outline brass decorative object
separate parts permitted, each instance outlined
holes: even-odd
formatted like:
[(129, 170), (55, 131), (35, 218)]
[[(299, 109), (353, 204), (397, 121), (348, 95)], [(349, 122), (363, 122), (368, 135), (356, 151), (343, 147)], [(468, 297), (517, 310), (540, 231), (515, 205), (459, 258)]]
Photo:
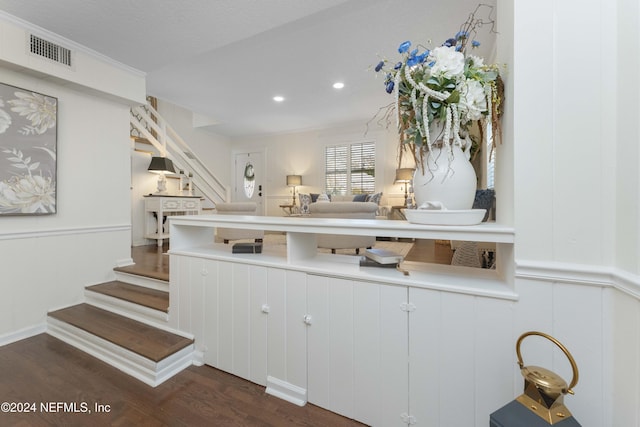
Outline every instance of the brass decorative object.
[[(563, 399), (565, 394), (574, 394), (573, 389), (578, 382), (579, 374), (575, 360), (565, 346), (551, 336), (542, 332), (530, 331), (521, 335), (515, 344), (519, 367), (524, 378), (524, 393), (516, 399), (520, 403), (551, 425), (572, 417), (571, 413), (565, 405)], [(573, 373), (573, 377), (569, 385), (560, 376), (545, 368), (534, 366), (524, 366), (520, 348), (522, 341), (527, 337), (536, 335), (549, 340), (562, 350), (570, 362)]]

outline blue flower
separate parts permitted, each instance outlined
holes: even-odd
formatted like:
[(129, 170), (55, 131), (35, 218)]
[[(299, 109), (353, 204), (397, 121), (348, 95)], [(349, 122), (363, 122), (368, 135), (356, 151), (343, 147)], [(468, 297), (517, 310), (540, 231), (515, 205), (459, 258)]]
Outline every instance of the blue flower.
[(384, 61), (381, 61), (376, 65), (375, 70), (377, 72), (378, 72), (382, 69), (384, 65)]
[(409, 49), (411, 45), (411, 43), (410, 41), (406, 41), (402, 43), (401, 43), (398, 49), (398, 52), (402, 54), (402, 53), (406, 53)]
[(394, 85), (395, 85), (393, 80), (391, 80), (387, 82), (386, 87), (386, 92), (390, 94), (392, 93), (394, 89)]
[(473, 40), (472, 43), (472, 47), (478, 47), (480, 46), (480, 42), (479, 41)]
[(458, 32), (455, 37), (456, 39), (467, 38), (469, 34), (468, 33), (467, 31), (462, 31), (462, 30)]
[(412, 56), (407, 59), (407, 65), (408, 67), (412, 67), (416, 65), (420, 62), (417, 56)]
[(450, 38), (445, 41), (443, 45), (449, 47), (455, 46), (457, 44), (457, 40), (454, 38)]
[(395, 66), (394, 65), (394, 70), (399, 70), (402, 66), (402, 62), (397, 62)]
[(421, 54), (416, 57), (418, 59), (419, 63), (424, 63), (430, 52), (429, 50), (426, 51)]

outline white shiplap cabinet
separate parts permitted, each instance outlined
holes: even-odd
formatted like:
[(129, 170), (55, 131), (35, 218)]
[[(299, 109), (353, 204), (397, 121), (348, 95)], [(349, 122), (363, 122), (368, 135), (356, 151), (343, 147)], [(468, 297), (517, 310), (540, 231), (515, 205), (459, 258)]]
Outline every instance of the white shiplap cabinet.
[[(432, 238), (452, 237), (496, 242), (505, 262), (513, 256), (513, 230), (495, 225), (451, 228), (422, 226), (393, 221), (322, 221), (306, 218), (291, 219), (259, 217), (212, 216), (177, 217), (171, 219), (170, 327), (195, 335), (196, 349), (203, 362), (266, 387), (266, 392), (300, 405), (308, 402), (374, 426), (485, 426), (488, 414), (513, 397), (485, 391), (497, 382), (512, 381), (512, 349), (503, 346), (512, 341), (513, 302), (517, 298), (508, 281), (509, 263), (497, 272), (450, 270), (405, 263), (409, 277), (392, 269), (360, 269), (355, 257), (316, 253), (316, 234), (327, 233)], [(287, 231), (286, 254), (268, 248), (261, 254), (232, 254), (229, 245), (214, 243), (214, 230), (217, 226)], [(501, 390), (510, 390), (510, 384), (499, 384)]]

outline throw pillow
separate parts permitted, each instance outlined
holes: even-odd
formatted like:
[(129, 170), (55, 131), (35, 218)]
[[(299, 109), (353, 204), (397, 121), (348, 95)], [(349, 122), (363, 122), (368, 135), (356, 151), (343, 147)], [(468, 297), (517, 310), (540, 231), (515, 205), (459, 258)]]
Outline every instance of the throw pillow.
[(330, 202), (330, 197), (326, 194), (322, 193), (324, 194), (319, 194), (316, 200), (316, 201), (320, 203), (325, 202)]
[(364, 194), (358, 194), (354, 196), (352, 201), (355, 202), (365, 202), (368, 196), (366, 193)]
[(373, 194), (367, 196), (365, 200), (365, 201), (369, 202), (373, 202), (377, 204), (378, 206), (380, 203), (383, 193), (381, 192)]
[(303, 214), (309, 214), (310, 212), (310, 207), (309, 207), (312, 202), (311, 196), (309, 194), (305, 194), (299, 193), (300, 209), (300, 213)]

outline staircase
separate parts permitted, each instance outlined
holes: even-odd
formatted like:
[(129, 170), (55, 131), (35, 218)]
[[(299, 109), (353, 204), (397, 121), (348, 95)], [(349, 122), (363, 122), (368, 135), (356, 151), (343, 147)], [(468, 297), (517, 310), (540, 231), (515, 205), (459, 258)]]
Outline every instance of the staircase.
[(230, 188), (224, 185), (215, 175), (197, 156), (188, 145), (156, 110), (150, 102), (145, 105), (137, 106), (132, 108), (130, 114), (131, 134), (134, 139), (151, 144), (160, 155), (171, 159), (175, 167), (184, 174), (203, 197), (214, 205), (219, 202), (224, 202), (230, 200)]
[(168, 276), (150, 274), (145, 276), (132, 273), (131, 267), (119, 267), (115, 269), (117, 280), (91, 286), (85, 287), (85, 303), (50, 312), (47, 319), (47, 332), (52, 335), (90, 354), (153, 387), (157, 386), (180, 371), (193, 364), (194, 356), (194, 338), (168, 328), (169, 291)]
[[(47, 317), (47, 333), (90, 354), (153, 387), (161, 383), (192, 364), (201, 362), (195, 357), (193, 337), (169, 328), (169, 273), (149, 272), (140, 272), (136, 266), (114, 268), (117, 280), (85, 287), (85, 303), (50, 312)], [(160, 115), (152, 105), (148, 103), (131, 109), (130, 120), (133, 139), (151, 144), (161, 156), (169, 157), (177, 168), (185, 174), (205, 199), (215, 203), (228, 201), (231, 193), (197, 157), (188, 146)]]

